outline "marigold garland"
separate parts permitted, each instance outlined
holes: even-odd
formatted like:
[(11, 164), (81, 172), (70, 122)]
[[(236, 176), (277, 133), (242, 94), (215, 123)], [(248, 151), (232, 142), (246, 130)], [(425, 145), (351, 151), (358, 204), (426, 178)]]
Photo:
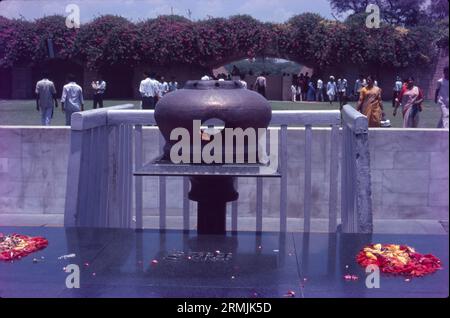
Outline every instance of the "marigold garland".
[(0, 233), (0, 260), (7, 261), (21, 258), (29, 254), (45, 248), (48, 244), (48, 240), (42, 237), (34, 237), (18, 234), (6, 235), (6, 236)]
[(442, 268), (440, 259), (430, 254), (426, 254), (424, 255), (417, 252), (412, 248), (406, 245), (386, 244), (371, 244), (363, 248), (356, 257), (357, 263), (366, 268), (369, 265), (374, 265), (378, 266), (381, 272), (390, 274), (414, 277), (419, 277), (433, 273)]

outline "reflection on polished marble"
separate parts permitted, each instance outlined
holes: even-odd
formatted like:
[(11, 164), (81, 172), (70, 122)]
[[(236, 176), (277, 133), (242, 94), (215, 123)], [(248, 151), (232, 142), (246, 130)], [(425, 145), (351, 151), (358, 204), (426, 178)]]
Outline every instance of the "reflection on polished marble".
[[(346, 234), (264, 233), (260, 235), (250, 232), (240, 232), (236, 235), (218, 236), (197, 236), (195, 232), (145, 230), (141, 231), (113, 229), (23, 227), (0, 227), (0, 233), (17, 233), (45, 236), (49, 241), (48, 247), (19, 261), (0, 263), (0, 297), (227, 297), (231, 298), (272, 297), (286, 297), (292, 290), (299, 297), (448, 297), (448, 235), (394, 235), (380, 234), (366, 235)], [(365, 271), (355, 263), (355, 256), (359, 249), (369, 242), (408, 244), (423, 253), (432, 253), (442, 260), (443, 269), (432, 275), (407, 281), (403, 278), (381, 276), (380, 289), (367, 289), (365, 285)], [(65, 284), (68, 273), (63, 270), (68, 264), (77, 264), (80, 269), (80, 289), (68, 289)], [(354, 274), (360, 278), (355, 281), (345, 281), (344, 274)], [(75, 258), (57, 259), (62, 255), (75, 253)], [(33, 264), (33, 258), (43, 260)]]

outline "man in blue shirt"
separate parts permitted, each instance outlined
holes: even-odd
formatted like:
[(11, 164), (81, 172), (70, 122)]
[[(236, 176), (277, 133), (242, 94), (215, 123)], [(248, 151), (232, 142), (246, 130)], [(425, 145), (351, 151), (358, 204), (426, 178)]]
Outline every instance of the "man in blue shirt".
[(75, 81), (75, 76), (69, 73), (68, 78), (69, 83), (64, 86), (63, 89), (61, 100), (62, 111), (65, 112), (66, 121), (66, 125), (71, 125), (71, 117), (72, 113), (84, 110), (84, 103), (82, 89)]

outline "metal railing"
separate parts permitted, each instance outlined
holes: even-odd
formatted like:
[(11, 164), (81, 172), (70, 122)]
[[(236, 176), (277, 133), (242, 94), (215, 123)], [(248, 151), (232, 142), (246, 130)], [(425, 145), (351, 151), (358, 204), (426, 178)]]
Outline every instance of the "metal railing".
[[(131, 104), (77, 113), (72, 118), (71, 154), (69, 161), (65, 222), (65, 226), (86, 226), (143, 228), (143, 175), (134, 176), (135, 213), (132, 213), (132, 169), (134, 159), (134, 170), (138, 169), (144, 165), (143, 143), (143, 125), (156, 126), (153, 111), (129, 110)], [(331, 127), (329, 207), (329, 232), (336, 231), (338, 218), (337, 211), (338, 197), (340, 125), (343, 125), (342, 146), (341, 202), (342, 228), (344, 232), (371, 232), (371, 216), (369, 155), (367, 133), (367, 119), (358, 113), (350, 106), (345, 105), (342, 114), (338, 111), (273, 111), (269, 132), (278, 134), (279, 145), (278, 170), (280, 174), (280, 232), (287, 232), (287, 198), (288, 126), (305, 126), (305, 153), (304, 206), (304, 232), (311, 231), (312, 198), (312, 155), (313, 125), (325, 125)], [(159, 229), (166, 229), (166, 176), (159, 176)], [(263, 221), (263, 178), (256, 178), (256, 231), (262, 231)], [(190, 211), (188, 198), (189, 184), (189, 177), (183, 177), (183, 229), (189, 230)], [(237, 231), (238, 219), (238, 205), (236, 201), (231, 203), (231, 231)], [(165, 140), (160, 135), (158, 148), (162, 149)], [(136, 221), (133, 225), (133, 214)]]

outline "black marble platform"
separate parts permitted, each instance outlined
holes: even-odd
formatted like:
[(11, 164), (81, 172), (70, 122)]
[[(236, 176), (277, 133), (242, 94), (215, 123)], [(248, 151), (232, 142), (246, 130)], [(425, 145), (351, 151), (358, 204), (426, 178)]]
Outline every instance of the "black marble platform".
[[(337, 234), (265, 233), (258, 235), (254, 233), (240, 232), (236, 235), (229, 234), (225, 237), (209, 236), (198, 237), (195, 232), (188, 234), (178, 231), (161, 232), (153, 230), (136, 231), (132, 230), (80, 228), (15, 227), (0, 227), (0, 232), (5, 234), (18, 233), (35, 236), (45, 236), (49, 241), (49, 247), (15, 262), (0, 262), (0, 297), (216, 297), (239, 298), (268, 297), (289, 297), (295, 293), (295, 298), (316, 297), (448, 297), (449, 281), (448, 235), (371, 235)], [(442, 260), (444, 268), (433, 275), (408, 281), (404, 278), (381, 276), (380, 289), (366, 289), (364, 269), (355, 264), (355, 254), (368, 242), (408, 244), (423, 253), (432, 253)], [(68, 274), (62, 269), (69, 264), (78, 264), (81, 272), (79, 289), (67, 289), (65, 282)], [(344, 274), (354, 274), (360, 278), (355, 281), (345, 281)], [(76, 257), (64, 260), (57, 257), (75, 252)]]

